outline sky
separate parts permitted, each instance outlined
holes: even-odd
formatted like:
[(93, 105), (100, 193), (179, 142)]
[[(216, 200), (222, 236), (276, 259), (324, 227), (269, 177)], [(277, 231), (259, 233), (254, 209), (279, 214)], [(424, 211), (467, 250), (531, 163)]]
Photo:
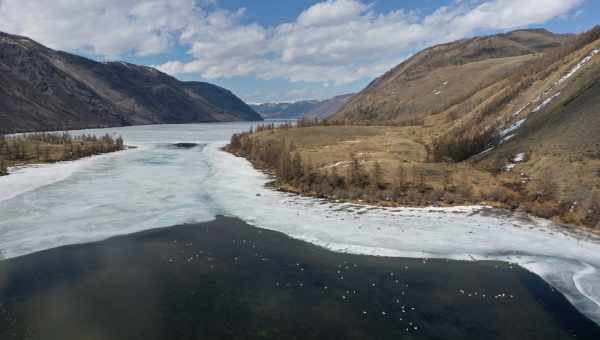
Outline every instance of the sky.
[(439, 43), (522, 28), (543, 28), (560, 33), (580, 33), (599, 23), (600, 1), (596, 0), (253, 0), (52, 0), (0, 0), (0, 31), (27, 36), (50, 47), (82, 55), (100, 61), (120, 60), (154, 67), (179, 79), (189, 81), (206, 81), (228, 88), (249, 103), (293, 101), (307, 99), (325, 99), (337, 95), (359, 91), (374, 79), (423, 48)]

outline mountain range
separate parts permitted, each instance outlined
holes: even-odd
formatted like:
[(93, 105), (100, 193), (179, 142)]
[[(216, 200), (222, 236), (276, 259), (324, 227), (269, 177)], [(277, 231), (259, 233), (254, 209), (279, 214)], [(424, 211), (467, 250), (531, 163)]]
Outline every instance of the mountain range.
[(0, 32), (0, 133), (8, 133), (43, 130), (56, 130), (90, 128), (147, 124), (263, 120), (257, 113), (229, 90), (205, 82), (182, 82), (151, 67), (135, 65), (123, 62), (98, 62), (75, 55), (48, 48), (28, 38)]
[(308, 118), (316, 118), (323, 119), (328, 117), (339, 110), (354, 94), (346, 94), (323, 100), (309, 100), (285, 103), (267, 103), (250, 105), (251, 107), (265, 118), (272, 119), (294, 119), (303, 117)]

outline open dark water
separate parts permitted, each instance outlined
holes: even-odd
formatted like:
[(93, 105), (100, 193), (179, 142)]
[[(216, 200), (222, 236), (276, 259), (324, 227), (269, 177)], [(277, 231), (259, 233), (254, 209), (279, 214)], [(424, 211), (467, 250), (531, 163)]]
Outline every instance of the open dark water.
[(502, 262), (468, 262), (371, 257), (336, 253), (288, 237), (281, 233), (254, 228), (237, 219), (218, 217), (215, 221), (143, 232), (94, 243), (61, 247), (0, 262), (0, 339), (378, 339), (600, 339), (600, 328), (577, 311), (561, 294), (535, 275), (518, 267)]
[(430, 257), (445, 259), (506, 261), (518, 264), (538, 275), (562, 293), (580, 311), (600, 325), (600, 239), (584, 233), (573, 233), (548, 221), (512, 214), (487, 213), (484, 207), (422, 208), (398, 208), (390, 209), (342, 203), (284, 194), (264, 187), (270, 177), (257, 171), (244, 159), (235, 157), (220, 150), (233, 133), (249, 129), (252, 123), (238, 123), (141, 126), (81, 131), (72, 133), (117, 134), (137, 148), (80, 160), (49, 165), (11, 169), (11, 176), (0, 177), (0, 256), (9, 259), (61, 246), (100, 241), (110, 237), (170, 226), (211, 221), (218, 215), (235, 216), (252, 225), (282, 232), (291, 237), (345, 253), (417, 258)]

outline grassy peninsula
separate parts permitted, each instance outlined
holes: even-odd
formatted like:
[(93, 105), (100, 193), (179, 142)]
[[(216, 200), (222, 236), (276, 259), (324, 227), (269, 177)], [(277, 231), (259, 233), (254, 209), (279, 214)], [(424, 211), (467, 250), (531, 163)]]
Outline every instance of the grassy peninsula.
[(50, 163), (69, 160), (74, 160), (94, 155), (118, 151), (124, 149), (124, 140), (120, 137), (115, 137), (107, 134), (100, 137), (93, 135), (86, 135), (74, 136), (68, 133), (31, 133), (25, 134), (6, 136), (0, 134), (0, 175), (8, 175), (8, 167), (38, 163)]
[[(588, 159), (581, 159), (579, 164), (569, 166), (541, 167), (534, 166), (526, 168), (521, 164), (518, 171), (507, 171), (504, 161), (477, 161), (451, 162), (437, 161), (430, 156), (427, 145), (427, 128), (420, 126), (360, 126), (302, 122), (297, 125), (285, 124), (281, 126), (263, 125), (254, 130), (233, 136), (226, 150), (236, 155), (247, 158), (256, 168), (269, 171), (277, 178), (272, 184), (280, 190), (318, 197), (340, 200), (359, 201), (388, 206), (413, 206), (483, 204), (509, 209), (519, 209), (538, 216), (587, 227), (597, 231), (600, 220), (600, 191), (595, 183), (595, 173), (589, 171), (589, 167), (598, 165)], [(547, 156), (541, 155), (526, 161), (547, 162)], [(565, 183), (575, 178), (580, 181), (580, 185), (571, 187)], [(577, 200), (582, 196), (588, 199)]]
[(227, 150), (247, 158), (258, 168), (271, 170), (277, 178), (276, 184), (279, 188), (304, 194), (346, 200), (358, 200), (387, 205), (436, 205), (487, 204), (509, 209), (518, 209), (562, 223), (588, 227), (596, 231), (600, 230), (600, 71), (600, 26), (582, 34), (565, 36), (538, 30), (528, 30), (458, 41), (425, 49), (376, 79), (325, 121), (301, 120), (296, 124), (264, 125), (255, 130), (233, 136)]

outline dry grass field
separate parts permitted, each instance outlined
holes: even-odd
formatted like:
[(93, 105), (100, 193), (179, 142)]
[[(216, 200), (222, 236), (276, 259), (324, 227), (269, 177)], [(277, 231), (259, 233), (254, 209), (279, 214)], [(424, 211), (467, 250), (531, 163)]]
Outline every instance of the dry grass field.
[[(352, 176), (352, 164), (355, 160), (369, 178), (369, 183), (358, 196), (338, 192), (337, 199), (357, 199), (389, 205), (447, 205), (473, 203), (489, 200), (502, 184), (498, 175), (473, 165), (465, 163), (446, 163), (430, 162), (426, 143), (422, 139), (429, 129), (422, 127), (361, 126), (315, 126), (292, 129), (277, 129), (258, 132), (247, 136), (248, 142), (260, 149), (267, 145), (288, 144), (302, 160), (303, 166), (324, 176), (333, 175), (343, 177), (349, 183)], [(305, 194), (322, 195), (320, 187), (316, 186), (302, 189), (290, 182), (279, 182), (281, 188), (291, 191), (300, 191)], [(254, 163), (260, 168), (273, 168), (268, 164), (261, 163), (258, 158)], [(511, 174), (502, 174), (509, 181), (515, 177)], [(380, 186), (373, 192), (370, 188), (375, 185)], [(379, 179), (372, 179), (377, 170)]]
[(338, 112), (332, 117), (336, 119), (349, 119), (357, 121), (402, 121), (444, 112), (469, 99), (474, 103), (483, 95), (478, 93), (503, 80), (544, 51), (561, 46), (568, 38), (541, 30), (522, 30), (504, 34), (470, 39), (439, 45), (423, 50), (377, 79), (365, 89), (355, 96)]
[[(444, 45), (421, 52), (374, 82), (324, 124), (303, 124), (297, 128), (266, 129), (238, 136), (230, 151), (249, 158), (257, 167), (271, 169), (278, 175), (280, 188), (304, 194), (393, 205), (447, 205), (471, 203), (484, 203), (512, 209), (519, 209), (562, 222), (600, 229), (600, 66), (600, 27), (579, 37), (572, 43), (547, 52), (522, 55), (522, 45), (495, 39), (490, 51), (477, 40)], [(486, 59), (472, 51), (488, 51), (493, 58)], [(456, 62), (448, 63), (448, 53)], [(455, 48), (466, 45), (466, 51)]]
[[(292, 129), (263, 131), (247, 136), (249, 142), (259, 149), (268, 144), (287, 144), (302, 159), (303, 167), (326, 177), (334, 175), (342, 177), (349, 183), (352, 177), (352, 163), (356, 160), (369, 179), (361, 194), (355, 195), (338, 190), (329, 192), (318, 183), (307, 187), (300, 181), (278, 181), (277, 185), (283, 190), (318, 196), (324, 196), (340, 199), (358, 200), (390, 206), (401, 205), (418, 206), (437, 205), (484, 204), (511, 209), (521, 209), (543, 217), (555, 218), (557, 222), (565, 222), (595, 227), (599, 221), (594, 215), (600, 212), (593, 202), (600, 200), (600, 161), (597, 157), (581, 153), (566, 159), (564, 154), (534, 149), (536, 144), (507, 144), (486, 158), (455, 163), (429, 161), (428, 145), (423, 140), (429, 129), (421, 127), (360, 126), (317, 126)], [(524, 154), (524, 160), (508, 171), (507, 167), (519, 152)], [(253, 163), (261, 168), (277, 169), (256, 158)]]

